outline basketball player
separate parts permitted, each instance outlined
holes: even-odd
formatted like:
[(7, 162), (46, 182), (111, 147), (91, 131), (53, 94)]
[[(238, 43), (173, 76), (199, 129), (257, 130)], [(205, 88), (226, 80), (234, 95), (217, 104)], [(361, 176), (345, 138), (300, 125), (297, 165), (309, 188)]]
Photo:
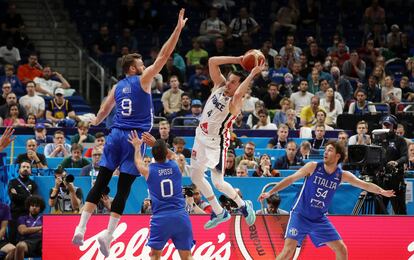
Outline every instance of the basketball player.
[(249, 88), (250, 83), (256, 75), (264, 69), (264, 64), (257, 64), (245, 80), (241, 72), (231, 72), (226, 79), (221, 73), (219, 66), (225, 64), (240, 64), (243, 57), (229, 57), (221, 56), (213, 57), (209, 59), (209, 68), (210, 76), (214, 83), (214, 87), (210, 96), (205, 105), (200, 121), (199, 125), (196, 129), (196, 134), (191, 159), (191, 177), (192, 181), (200, 190), (202, 194), (206, 197), (213, 209), (210, 220), (204, 226), (205, 229), (210, 229), (230, 219), (230, 214), (224, 209), (220, 205), (214, 194), (211, 186), (204, 176), (204, 172), (208, 166), (211, 170), (211, 176), (214, 186), (221, 192), (236, 202), (248, 225), (251, 226), (255, 221), (256, 216), (251, 201), (243, 201), (231, 185), (224, 180), (224, 173), (227, 151), (230, 141), (230, 133), (229, 129), (237, 116), (241, 111), (243, 97)]
[(146, 166), (142, 158), (141, 147), (143, 140), (139, 138), (136, 131), (132, 131), (128, 141), (132, 144), (135, 149), (135, 164), (141, 174), (145, 177), (148, 187), (152, 203), (153, 214), (150, 221), (150, 236), (147, 244), (151, 249), (151, 259), (161, 259), (162, 250), (169, 239), (171, 239), (179, 253), (181, 259), (192, 259), (191, 253), (191, 249), (194, 244), (193, 238), (191, 221), (185, 207), (185, 201), (182, 192), (182, 175), (175, 161), (167, 159), (168, 150), (166, 144), (162, 139), (158, 139), (152, 146), (152, 154), (156, 162)]
[(336, 142), (329, 141), (326, 145), (323, 162), (309, 162), (294, 174), (285, 178), (272, 189), (268, 192), (262, 193), (259, 197), (259, 201), (262, 201), (271, 195), (287, 187), (300, 178), (305, 177), (304, 183), (297, 199), (292, 208), (285, 236), (285, 242), (283, 250), (277, 257), (277, 259), (291, 259), (297, 246), (301, 246), (302, 242), (306, 235), (309, 235), (314, 245), (318, 247), (326, 245), (332, 249), (336, 255), (336, 259), (347, 259), (348, 255), (347, 249), (342, 239), (327, 217), (326, 214), (335, 193), (341, 182), (347, 182), (366, 191), (388, 197), (394, 197), (394, 190), (384, 190), (375, 184), (362, 181), (349, 172), (345, 171), (338, 167), (338, 163), (342, 162), (345, 156), (345, 150), (344, 146)]
[[(178, 21), (174, 31), (162, 48), (154, 64), (145, 69), (140, 55), (136, 54), (130, 54), (123, 57), (122, 65), (126, 78), (118, 82), (110, 91), (107, 98), (101, 106), (96, 118), (92, 123), (94, 126), (100, 124), (108, 115), (114, 106), (116, 106), (116, 111), (113, 126), (105, 144), (102, 158), (100, 162), (100, 170), (95, 183), (88, 195), (86, 201), (79, 223), (76, 229), (72, 242), (77, 245), (82, 245), (87, 223), (91, 215), (100, 199), (112, 176), (114, 170), (119, 166), (120, 174), (118, 181), (117, 192), (112, 204), (108, 227), (98, 238), (102, 254), (106, 257), (109, 255), (109, 247), (113, 237), (112, 235), (119, 221), (124, 209), (127, 198), (128, 198), (131, 186), (136, 177), (140, 175), (134, 164), (134, 149), (128, 142), (128, 136), (131, 130), (135, 129), (140, 134), (151, 130), (153, 121), (153, 114), (151, 94), (151, 83), (155, 75), (162, 69), (175, 47), (181, 32), (187, 20), (184, 16), (184, 9), (180, 9)], [(142, 146), (143, 152), (146, 146)]]

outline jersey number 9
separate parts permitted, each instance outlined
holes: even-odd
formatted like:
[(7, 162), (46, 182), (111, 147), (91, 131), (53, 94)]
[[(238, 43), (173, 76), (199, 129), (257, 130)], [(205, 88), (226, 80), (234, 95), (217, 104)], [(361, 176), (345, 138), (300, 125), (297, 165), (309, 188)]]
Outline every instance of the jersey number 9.
[(122, 99), (121, 103), (121, 107), (122, 109), (121, 114), (124, 116), (130, 116), (132, 112), (132, 103), (131, 99)]

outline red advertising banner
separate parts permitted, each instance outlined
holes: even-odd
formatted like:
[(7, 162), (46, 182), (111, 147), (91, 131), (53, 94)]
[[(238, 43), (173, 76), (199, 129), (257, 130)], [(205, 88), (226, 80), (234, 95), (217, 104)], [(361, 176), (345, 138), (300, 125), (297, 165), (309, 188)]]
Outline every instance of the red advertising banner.
[[(231, 220), (209, 231), (203, 229), (204, 223), (208, 220), (209, 216), (191, 216), (194, 236), (196, 243), (192, 250), (194, 259), (274, 259), (283, 247), (283, 238), (288, 220), (288, 216), (258, 216), (255, 225), (248, 227), (241, 216), (233, 216)], [(349, 259), (399, 259), (414, 260), (414, 217), (379, 216), (331, 216), (330, 218), (348, 247)], [(80, 247), (72, 246), (71, 241), (74, 230), (79, 220), (80, 215), (45, 215), (43, 221), (43, 259), (63, 259), (67, 260), (76, 259), (86, 260), (93, 259), (103, 260), (104, 256), (99, 252), (97, 240), (98, 235), (107, 227), (108, 215), (93, 216), (89, 222), (85, 237), (85, 244)], [(118, 260), (133, 260), (150, 259), (150, 248), (146, 246), (149, 229), (150, 215), (127, 215), (123, 216), (114, 234), (115, 240), (111, 245), (110, 256), (105, 259)], [(316, 248), (309, 239), (305, 239), (298, 259), (334, 259), (334, 254), (328, 247)], [(180, 259), (178, 253), (175, 249), (173, 244), (169, 242), (163, 250), (163, 259)]]

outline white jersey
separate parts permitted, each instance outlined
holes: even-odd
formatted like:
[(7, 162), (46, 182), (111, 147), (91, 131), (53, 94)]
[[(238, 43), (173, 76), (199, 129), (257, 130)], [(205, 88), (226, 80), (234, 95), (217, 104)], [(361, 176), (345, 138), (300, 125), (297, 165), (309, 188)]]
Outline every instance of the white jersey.
[(230, 113), (229, 107), (231, 101), (231, 97), (225, 96), (224, 93), (224, 87), (221, 87), (212, 93), (206, 103), (201, 116), (199, 125), (196, 130), (197, 134), (201, 133), (205, 135), (212, 136), (217, 136), (228, 135), (230, 131), (228, 131), (236, 117)]

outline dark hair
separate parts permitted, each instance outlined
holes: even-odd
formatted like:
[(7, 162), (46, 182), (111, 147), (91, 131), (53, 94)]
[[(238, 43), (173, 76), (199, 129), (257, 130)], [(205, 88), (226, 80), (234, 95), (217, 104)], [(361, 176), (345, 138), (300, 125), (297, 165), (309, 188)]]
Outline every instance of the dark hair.
[(246, 78), (246, 76), (244, 72), (240, 71), (231, 71), (229, 75), (232, 74), (239, 77), (239, 83), (243, 82)]
[(157, 139), (155, 142), (153, 147), (152, 148), (152, 154), (156, 162), (162, 162), (166, 160), (166, 158), (168, 151), (167, 145), (164, 140), (160, 139)]
[(20, 113), (19, 108), (17, 104), (13, 104), (8, 107), (7, 117), (10, 117), (10, 112), (12, 107), (16, 107), (18, 112), (18, 117), (20, 117)]
[[(330, 113), (331, 112), (335, 109), (335, 89), (331, 86), (329, 86), (327, 90), (330, 89), (332, 89), (333, 93), (333, 96), (330, 102), (329, 109)], [(326, 95), (325, 96), (326, 98)]]
[(30, 206), (39, 206), (40, 208), (40, 213), (44, 211), (45, 207), (45, 203), (42, 197), (41, 197), (37, 195), (35, 195), (28, 197), (25, 201), (25, 207), (29, 212)]
[(184, 92), (181, 94), (181, 98), (184, 96), (186, 96), (190, 98), (191, 100), (191, 97), (189, 93), (188, 92)]
[(181, 143), (186, 144), (185, 140), (181, 137), (175, 137), (173, 140), (173, 144), (177, 144)]
[(82, 153), (83, 149), (82, 145), (78, 144), (79, 143), (75, 143), (73, 144), (72, 144), (71, 148), (71, 152), (76, 150), (80, 150)]
[(269, 197), (266, 199), (266, 201), (268, 205), (270, 204), (274, 207), (275, 211), (278, 209), (281, 202), (280, 196), (276, 193), (273, 194)]
[(261, 114), (265, 114), (267, 117), (269, 115), (268, 111), (265, 107), (264, 109), (260, 109), (257, 114), (260, 115)]
[(63, 134), (61, 135), (65, 136), (65, 134), (62, 130), (58, 130), (54, 132), (54, 136), (56, 136), (56, 134)]
[(142, 57), (140, 54), (136, 53), (131, 53), (133, 54), (128, 54), (123, 56), (122, 59), (121, 63), (122, 69), (124, 74), (128, 73), (130, 65), (131, 67), (136, 59), (141, 59)]
[(97, 132), (95, 135), (96, 140), (98, 138), (105, 137), (105, 134), (102, 132)]
[(334, 148), (337, 154), (340, 154), (340, 159), (339, 157), (338, 163), (340, 163), (344, 161), (346, 157), (346, 149), (344, 145), (336, 141), (330, 140), (332, 141), (328, 141), (325, 147), (332, 145)]
[(26, 88), (28, 84), (33, 84), (34, 86), (35, 87), (36, 87), (36, 83), (33, 81), (28, 81), (26, 84)]
[(271, 86), (276, 86), (274, 87), (278, 88), (278, 84), (274, 82), (271, 82), (267, 85), (267, 89), (270, 89)]

